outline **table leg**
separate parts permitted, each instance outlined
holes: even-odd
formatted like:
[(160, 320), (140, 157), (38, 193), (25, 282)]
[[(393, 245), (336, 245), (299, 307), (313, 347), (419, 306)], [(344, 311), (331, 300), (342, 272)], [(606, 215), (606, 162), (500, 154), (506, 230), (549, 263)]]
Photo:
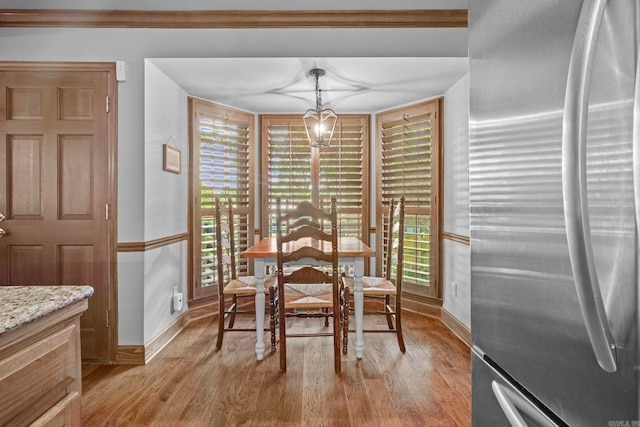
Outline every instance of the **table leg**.
[(264, 325), (265, 303), (265, 264), (263, 259), (255, 258), (254, 265), (255, 276), (257, 281), (255, 301), (256, 325), (256, 354), (258, 360), (263, 360), (265, 350), (264, 335)]
[(355, 284), (354, 289), (354, 301), (355, 323), (355, 329), (356, 333), (355, 346), (356, 355), (357, 359), (361, 359), (363, 355), (364, 347), (363, 322), (364, 299), (362, 282), (364, 271), (364, 258), (356, 258), (354, 265), (354, 280)]

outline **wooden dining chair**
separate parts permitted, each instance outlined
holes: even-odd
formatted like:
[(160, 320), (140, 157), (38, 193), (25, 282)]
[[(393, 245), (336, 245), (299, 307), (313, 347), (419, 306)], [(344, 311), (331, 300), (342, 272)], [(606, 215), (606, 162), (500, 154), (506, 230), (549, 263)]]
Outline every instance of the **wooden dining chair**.
[[(288, 216), (289, 219), (286, 222), (286, 233), (290, 233), (295, 230), (303, 226), (310, 226), (324, 230), (325, 220), (317, 214), (323, 214), (322, 205), (320, 205), (320, 210), (313, 211), (313, 210), (306, 212), (310, 215), (297, 217), (293, 215)], [(289, 265), (284, 267), (284, 273), (289, 274), (296, 270), (303, 268), (305, 266), (301, 264), (297, 264), (295, 265)], [(325, 317), (325, 326), (329, 326), (329, 317)], [(304, 201), (303, 204), (309, 203), (312, 207), (313, 205), (309, 202)], [(329, 311), (328, 309), (324, 309), (325, 313)], [(324, 268), (329, 268), (325, 266)]]
[[(385, 315), (387, 320), (387, 328), (374, 328), (364, 329), (363, 332), (391, 332), (396, 333), (400, 350), (403, 354), (406, 350), (402, 330), (402, 289), (404, 238), (404, 195), (399, 202), (390, 201), (389, 209), (385, 256), (382, 277), (368, 276), (363, 276), (363, 293), (365, 301), (379, 300), (370, 304), (366, 304), (367, 310), (363, 311), (365, 315)], [(344, 308), (344, 316), (348, 316), (350, 310), (350, 294), (354, 293), (355, 283), (353, 277), (344, 275), (342, 278), (345, 286), (344, 297), (346, 301)], [(347, 352), (348, 335), (349, 329), (344, 327), (343, 340), (343, 353)], [(374, 304), (381, 308), (376, 310)], [(369, 309), (373, 304), (374, 308)]]
[[(219, 198), (215, 198), (215, 218), (218, 289), (218, 332), (216, 346), (216, 351), (221, 349), (225, 332), (256, 332), (255, 328), (244, 327), (240, 328), (235, 327), (236, 315), (255, 315), (255, 299), (257, 284), (256, 276), (238, 276), (236, 268), (236, 253), (234, 227), (234, 218), (231, 198), (225, 207), (221, 206)], [(276, 350), (276, 320), (275, 315), (276, 311), (274, 297), (270, 289), (274, 287), (276, 282), (275, 275), (265, 278), (265, 294), (270, 295), (269, 304), (270, 323), (269, 328), (264, 331), (270, 331), (272, 351)]]
[[(287, 348), (287, 339), (295, 337), (324, 336), (332, 336), (334, 349), (334, 366), (336, 373), (341, 371), (341, 360), (340, 349), (342, 313), (341, 303), (343, 290), (338, 271), (338, 246), (336, 200), (332, 198), (330, 212), (325, 212), (308, 202), (301, 202), (294, 208), (283, 213), (280, 199), (277, 200), (276, 220), (277, 234), (277, 305), (279, 336), (280, 369), (286, 372)], [(331, 332), (287, 332), (287, 318), (331, 318), (333, 323)], [(287, 232), (287, 225), (300, 218), (313, 218), (329, 222), (331, 226), (330, 231), (325, 231), (315, 225), (316, 221), (296, 227), (291, 231)], [(301, 263), (303, 268), (287, 270), (288, 265)]]

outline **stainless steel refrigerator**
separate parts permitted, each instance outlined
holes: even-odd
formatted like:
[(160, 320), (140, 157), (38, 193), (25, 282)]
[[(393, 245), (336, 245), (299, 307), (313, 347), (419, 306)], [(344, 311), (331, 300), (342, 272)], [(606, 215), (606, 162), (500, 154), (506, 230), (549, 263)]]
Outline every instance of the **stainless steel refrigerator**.
[(638, 260), (638, 227), (640, 212), (640, 162), (639, 1), (635, 0), (473, 0), (469, 2), (470, 108), (470, 146), (469, 169), (471, 254), (472, 404), (473, 426), (569, 425), (578, 427), (597, 426), (640, 426), (640, 388)]

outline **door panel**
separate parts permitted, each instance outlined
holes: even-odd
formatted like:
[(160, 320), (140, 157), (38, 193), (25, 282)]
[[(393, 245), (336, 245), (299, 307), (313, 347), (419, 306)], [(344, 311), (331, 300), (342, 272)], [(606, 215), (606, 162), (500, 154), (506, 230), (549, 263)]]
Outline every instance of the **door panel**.
[(8, 135), (7, 147), (8, 159), (6, 166), (8, 176), (7, 195), (7, 217), (17, 219), (43, 219), (42, 214), (41, 196), (42, 192), (41, 185), (42, 136)]
[(110, 73), (105, 71), (42, 70), (33, 71), (0, 71), (0, 103), (0, 161), (7, 173), (0, 180), (0, 212), (7, 216), (1, 226), (7, 233), (0, 241), (0, 285), (69, 285), (87, 284), (95, 288), (88, 309), (81, 319), (83, 359), (109, 361), (112, 357), (112, 334), (109, 330), (109, 318), (112, 304), (109, 267), (112, 263), (109, 247), (111, 226), (105, 213), (109, 202), (109, 162), (110, 156), (108, 101)]
[(58, 206), (59, 204), (60, 219), (84, 219), (89, 220), (93, 219), (92, 200), (93, 200), (92, 185), (93, 170), (92, 165), (92, 149), (93, 141), (89, 136), (61, 135), (59, 139), (60, 164), (59, 193)]
[(19, 245), (12, 245), (7, 247), (7, 264), (8, 276), (11, 277), (13, 282), (25, 285), (38, 285), (45, 282), (44, 275), (44, 271), (45, 247), (38, 245), (25, 246)]

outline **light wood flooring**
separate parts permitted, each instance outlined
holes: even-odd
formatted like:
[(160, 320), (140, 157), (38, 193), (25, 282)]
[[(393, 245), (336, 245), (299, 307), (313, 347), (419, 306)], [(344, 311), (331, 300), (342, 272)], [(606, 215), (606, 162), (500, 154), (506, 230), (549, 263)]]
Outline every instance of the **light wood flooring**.
[[(267, 353), (263, 362), (255, 359), (255, 335), (250, 333), (227, 333), (220, 352), (215, 352), (216, 319), (212, 317), (193, 321), (157, 356), (145, 366), (83, 366), (83, 426), (410, 426), (469, 426), (471, 392), (470, 349), (437, 319), (408, 312), (403, 316), (406, 353), (400, 353), (395, 334), (365, 334), (365, 357), (357, 362), (353, 345), (354, 335), (350, 334), (349, 353), (342, 360), (342, 373), (335, 374), (333, 364), (332, 341), (330, 337), (289, 339), (287, 373), (280, 372), (278, 353)], [(364, 323), (374, 322), (369, 315)], [(306, 319), (313, 323), (319, 319)]]

